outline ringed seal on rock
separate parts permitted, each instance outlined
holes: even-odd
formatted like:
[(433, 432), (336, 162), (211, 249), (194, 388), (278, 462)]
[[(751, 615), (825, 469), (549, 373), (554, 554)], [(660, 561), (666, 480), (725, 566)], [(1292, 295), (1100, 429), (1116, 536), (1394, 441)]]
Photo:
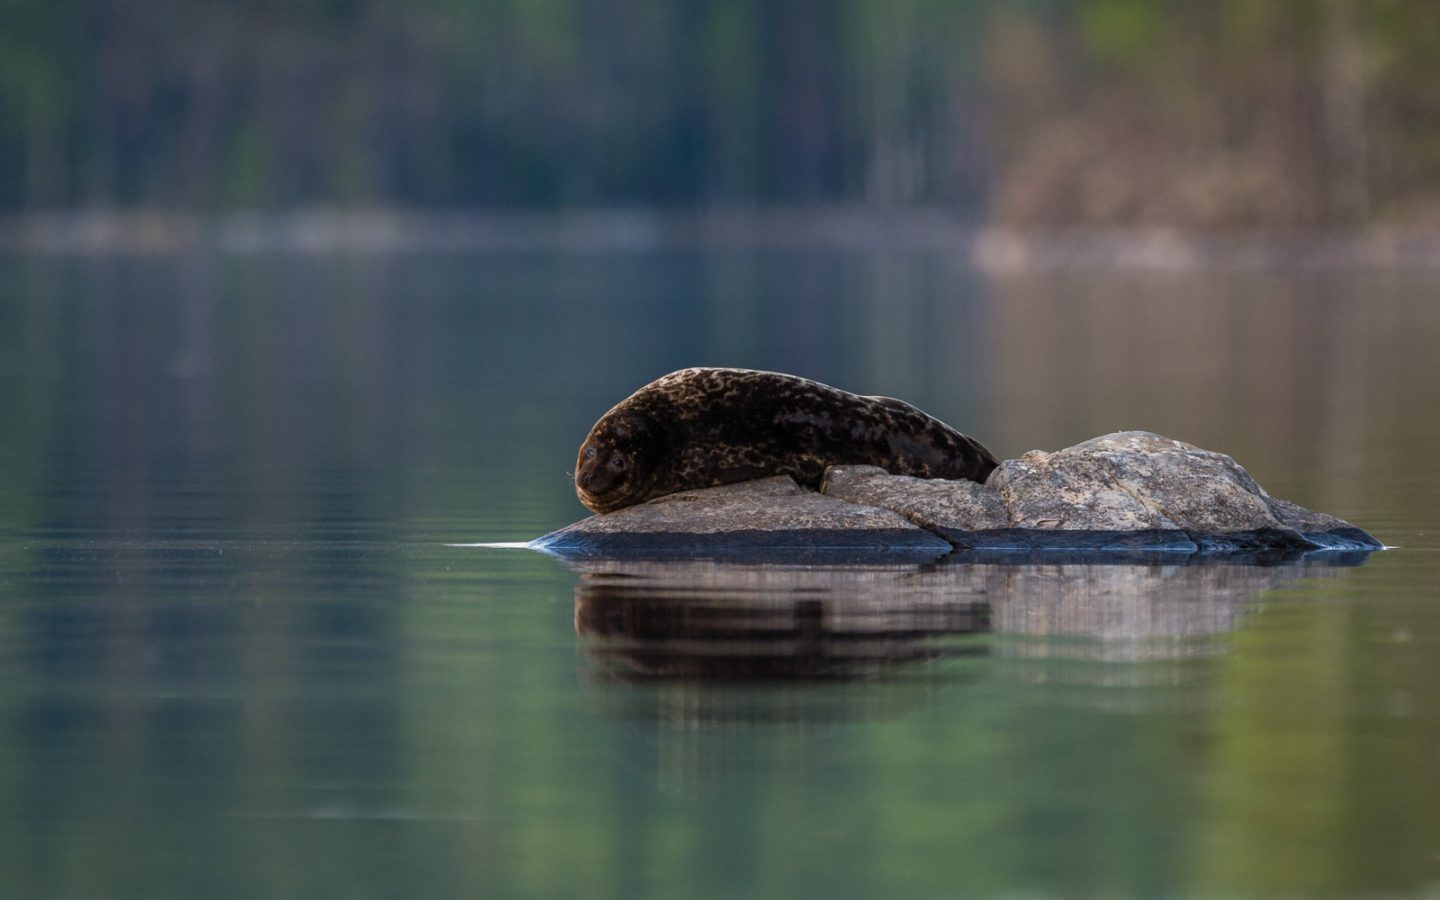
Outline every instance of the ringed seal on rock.
[(999, 462), (983, 445), (905, 402), (885, 397), (861, 396), (797, 376), (736, 368), (688, 368), (666, 375), (635, 392), (599, 418), (580, 448), (575, 475), (576, 492), (584, 506), (603, 514), (671, 493), (785, 474), (804, 486), (817, 490), (828, 465), (875, 465), (897, 475), (983, 482)]

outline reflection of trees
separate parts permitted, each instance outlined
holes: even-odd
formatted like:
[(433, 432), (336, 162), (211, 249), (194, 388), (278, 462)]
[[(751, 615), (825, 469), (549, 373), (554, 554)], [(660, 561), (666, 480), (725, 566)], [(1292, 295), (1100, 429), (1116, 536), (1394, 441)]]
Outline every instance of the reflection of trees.
[[(1430, 521), (1436, 501), (1422, 449), (1436, 445), (1440, 312), (1427, 285), (1384, 274), (1288, 289), (1280, 276), (979, 282), (935, 259), (852, 254), (843, 262), (781, 254), (729, 257), (248, 257), (6, 261), (0, 276), (0, 786), (8, 819), (0, 866), (17, 896), (161, 893), (348, 896), (494, 884), (538, 897), (712, 892), (717, 846), (752, 865), (732, 893), (780, 882), (802, 895), (820, 878), (875, 896), (1036, 893), (1183, 893), (1187, 868), (1222, 893), (1411, 893), (1426, 884), (1437, 801), (1433, 563), (1424, 553), (1390, 554), (1243, 619), (1251, 577), (1314, 577), (1320, 570), (1221, 571), (1186, 595), (1187, 571), (1147, 568), (1129, 585), (1070, 565), (1019, 571), (965, 594), (962, 569), (858, 574), (852, 609), (838, 609), (821, 579), (775, 587), (766, 621), (842, 630), (838, 660), (859, 677), (763, 684), (636, 677), (576, 684), (566, 623), (570, 584), (537, 558), (494, 573), (464, 550), (423, 558), (408, 540), (529, 538), (582, 514), (564, 475), (585, 425), (619, 395), (697, 354), (764, 365), (811, 358), (839, 385), (912, 398), (1010, 452), (1061, 446), (1120, 424), (1149, 424), (1233, 452), (1276, 492), (1370, 524)], [(699, 813), (652, 789), (656, 781), (683, 794), (723, 786)], [(668, 628), (677, 598), (659, 590), (651, 629)], [(774, 314), (801, 280), (808, 295), (779, 329)], [(710, 328), (744, 305), (727, 345)], [(985, 405), (986, 427), (975, 426), (966, 395)], [(878, 653), (846, 659), (871, 634)], [(893, 617), (877, 597), (908, 597)]]
[[(688, 274), (574, 259), (535, 269), (513, 261), (391, 256), (300, 260), (282, 254), (244, 257), (202, 255), (86, 262), (26, 259), (7, 266), (0, 309), (0, 411), (7, 427), (0, 445), (0, 518), (9, 529), (145, 533), (151, 530), (198, 539), (324, 535), (332, 525), (349, 537), (384, 536), (401, 519), (453, 530), (455, 518), (487, 525), (494, 520), (477, 510), (514, 509), (525, 532), (542, 533), (578, 510), (565, 475), (587, 423), (630, 384), (596, 379), (594, 398), (574, 396), (577, 369), (598, 371), (605, 350), (590, 339), (600, 327), (616, 333), (626, 325), (588, 310), (598, 295), (602, 309), (635, 296), (666, 326), (670, 281)], [(539, 450), (514, 453), (515, 435)], [(567, 316), (581, 317), (566, 328), (555, 326)]]
[[(156, 886), (155, 865), (164, 867), (164, 882), (211, 883), (256, 875), (282, 882), (312, 870), (313, 857), (240, 812), (292, 811), (298, 803), (353, 802), (356, 786), (391, 781), (401, 744), (397, 667), (400, 632), (395, 605), (354, 600), (345, 587), (364, 583), (375, 597), (394, 596), (400, 572), (391, 546), (342, 542), (177, 541), (133, 531), (126, 540), (33, 536), (24, 562), (6, 571), (24, 589), (9, 597), (0, 624), (0, 735), (0, 766), (15, 777), (0, 779), (8, 835), (0, 854), (5, 885), (26, 895), (129, 896), (135, 882), (117, 883), (116, 871)], [(247, 872), (246, 847), (268, 860), (264, 873)], [(192, 848), (169, 859), (157, 848)]]

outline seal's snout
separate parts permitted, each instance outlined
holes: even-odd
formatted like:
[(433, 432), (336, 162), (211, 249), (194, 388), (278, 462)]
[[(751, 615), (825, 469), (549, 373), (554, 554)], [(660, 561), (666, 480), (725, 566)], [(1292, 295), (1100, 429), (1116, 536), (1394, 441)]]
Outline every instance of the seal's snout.
[(574, 481), (578, 497), (584, 505), (598, 512), (602, 512), (609, 508), (612, 494), (621, 489), (624, 482), (623, 466), (615, 466), (616, 455), (609, 446), (601, 446), (599, 442), (588, 440), (581, 448), (576, 467)]
[(577, 488), (588, 489), (594, 484), (597, 468), (597, 449), (593, 441), (588, 439), (582, 445), (577, 459), (574, 480)]
[(605, 480), (593, 465), (588, 465), (577, 471), (575, 482), (576, 487), (583, 500), (587, 497), (604, 493), (606, 487)]

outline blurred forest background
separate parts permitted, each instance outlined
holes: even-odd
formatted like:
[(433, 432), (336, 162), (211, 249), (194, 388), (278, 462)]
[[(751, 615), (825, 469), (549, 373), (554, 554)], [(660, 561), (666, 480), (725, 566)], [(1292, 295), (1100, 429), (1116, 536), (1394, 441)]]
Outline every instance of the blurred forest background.
[(285, 0), (2, 0), (0, 15), (0, 211), (112, 208), (163, 209), (705, 207), (832, 205), (940, 207), (968, 220), (1032, 226), (1158, 224), (1210, 228), (1333, 228), (1374, 222), (1430, 227), (1440, 222), (1440, 7), (1432, 0), (1007, 0), (989, 3), (918, 0)]

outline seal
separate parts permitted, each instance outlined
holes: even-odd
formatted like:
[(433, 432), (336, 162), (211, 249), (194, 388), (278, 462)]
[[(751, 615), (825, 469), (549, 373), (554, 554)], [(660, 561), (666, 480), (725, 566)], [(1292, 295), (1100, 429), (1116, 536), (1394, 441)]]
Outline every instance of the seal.
[(601, 514), (671, 493), (784, 474), (804, 486), (817, 490), (828, 465), (875, 465), (897, 475), (983, 482), (999, 462), (984, 446), (907, 403), (892, 398), (856, 395), (815, 381), (780, 373), (730, 368), (688, 368), (671, 373), (641, 388), (601, 416), (581, 445), (575, 473), (576, 494), (584, 505)]

